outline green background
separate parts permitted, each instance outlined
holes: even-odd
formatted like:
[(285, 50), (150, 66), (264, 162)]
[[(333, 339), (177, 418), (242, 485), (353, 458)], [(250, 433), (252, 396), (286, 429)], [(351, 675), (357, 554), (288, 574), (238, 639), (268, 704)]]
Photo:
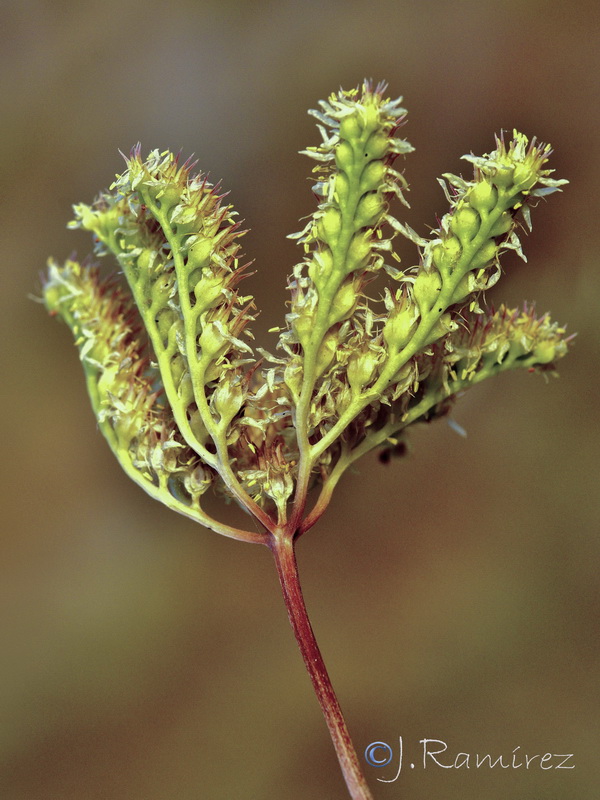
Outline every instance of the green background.
[[(268, 800), (341, 800), (346, 794), (328, 736), (289, 628), (268, 551), (222, 538), (158, 506), (124, 477), (95, 426), (70, 334), (32, 301), (47, 257), (89, 252), (88, 238), (65, 230), (73, 202), (88, 201), (123, 168), (120, 155), (134, 144), (196, 153), (200, 167), (222, 183), (251, 231), (244, 243), (259, 272), (246, 285), (263, 311), (255, 328), (260, 344), (274, 346), (266, 330), (282, 321), (286, 276), (301, 253), (286, 237), (312, 209), (308, 160), (296, 152), (319, 139), (307, 109), (331, 92), (368, 78), (389, 80), (391, 95), (403, 94), (410, 118), (403, 132), (418, 150), (405, 161), (412, 207), (405, 220), (423, 236), (447, 208), (435, 178), (444, 171), (469, 172), (459, 155), (491, 151), (494, 131), (516, 127), (553, 144), (552, 167), (572, 184), (533, 212), (534, 232), (525, 242), (528, 265), (507, 254), (504, 278), (487, 297), (493, 303), (532, 300), (579, 335), (556, 381), (517, 372), (471, 390), (453, 414), (469, 435), (461, 439), (443, 422), (414, 431), (412, 456), (385, 466), (368, 457), (342, 482), (324, 519), (300, 542), (298, 554), (307, 604), (359, 753), (372, 741), (405, 739), (405, 758), (415, 762), (420, 738), (443, 739), (452, 753), (574, 753), (575, 771), (407, 769), (396, 783), (377, 783), (396, 771), (363, 766), (377, 799), (587, 800), (596, 797), (599, 783), (599, 586), (598, 396), (600, 20), (596, 2), (335, 2), (105, 0), (101, 3), (30, 0), (0, 3), (2, 271), (2, 534), (0, 576), (0, 797), (4, 800)], [(413, 246), (397, 240), (406, 266), (415, 258)], [(230, 522), (240, 516), (213, 505)]]

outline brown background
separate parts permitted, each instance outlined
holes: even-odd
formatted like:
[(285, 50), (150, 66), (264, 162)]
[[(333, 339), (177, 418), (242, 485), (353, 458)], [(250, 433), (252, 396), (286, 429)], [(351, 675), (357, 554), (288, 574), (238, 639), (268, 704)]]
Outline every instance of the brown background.
[[(534, 212), (534, 231), (526, 243), (529, 264), (506, 258), (506, 275), (489, 299), (516, 304), (531, 298), (580, 334), (556, 381), (518, 373), (478, 387), (462, 400), (453, 416), (469, 433), (462, 440), (444, 422), (415, 432), (413, 456), (384, 468), (369, 457), (343, 482), (324, 520), (300, 543), (299, 556), (307, 603), (360, 754), (370, 741), (404, 739), (407, 759), (416, 760), (419, 738), (443, 738), (452, 753), (574, 752), (575, 771), (407, 769), (397, 783), (377, 783), (396, 771), (364, 767), (377, 798), (468, 800), (578, 799), (596, 798), (600, 775), (598, 614), (599, 610), (598, 374), (599, 20), (596, 2), (410, 2), (310, 0), (282, 2), (105, 0), (101, 3), (22, 0), (0, 4), (2, 130), (1, 145), (3, 379), (0, 706), (0, 797), (4, 800), (194, 800), (339, 799), (346, 797), (329, 740), (291, 635), (267, 550), (222, 539), (163, 509), (125, 479), (96, 429), (69, 334), (31, 300), (47, 257), (90, 250), (85, 235), (66, 231), (71, 202), (87, 201), (122, 168), (120, 155), (134, 144), (194, 152), (213, 180), (220, 179), (250, 228), (245, 247), (260, 269), (251, 286), (264, 313), (256, 328), (261, 343), (283, 314), (285, 276), (300, 253), (285, 237), (311, 209), (308, 160), (295, 153), (319, 137), (305, 110), (339, 87), (385, 78), (410, 109), (406, 134), (418, 149), (406, 162), (412, 208), (405, 219), (422, 234), (446, 208), (435, 178), (444, 171), (469, 171), (459, 155), (492, 150), (494, 131), (515, 126), (554, 145), (553, 165), (572, 184)], [(415, 256), (410, 244), (399, 244), (407, 265)]]

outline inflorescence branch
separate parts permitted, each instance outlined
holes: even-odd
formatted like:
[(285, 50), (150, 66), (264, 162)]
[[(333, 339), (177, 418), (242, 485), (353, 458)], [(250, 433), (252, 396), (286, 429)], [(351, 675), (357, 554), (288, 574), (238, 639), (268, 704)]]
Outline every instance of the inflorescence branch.
[[(427, 239), (393, 216), (391, 208), (406, 201), (407, 183), (396, 162), (414, 149), (399, 133), (407, 115), (400, 101), (385, 97), (386, 85), (365, 82), (362, 87), (332, 95), (311, 113), (317, 120), (322, 142), (302, 152), (315, 161), (313, 190), (318, 204), (301, 231), (293, 235), (303, 252), (289, 279), (290, 307), (279, 333), (278, 355), (256, 361), (252, 347), (253, 298), (240, 292), (249, 269), (240, 252), (242, 230), (232, 207), (191, 161), (155, 149), (144, 159), (139, 145), (132, 150), (123, 173), (91, 205), (77, 204), (71, 226), (92, 232), (96, 256), (113, 255), (126, 281), (103, 277), (92, 261), (49, 262), (43, 297), (49, 312), (63, 319), (74, 334), (98, 425), (124, 470), (155, 499), (212, 530), (243, 541), (265, 544), (273, 551), (292, 623), (306, 661), (318, 652), (302, 600), (293, 553), (294, 540), (320, 519), (343, 472), (361, 456), (378, 447), (384, 458), (404, 452), (408, 427), (449, 413), (458, 394), (487, 378), (513, 368), (552, 373), (569, 346), (565, 329), (527, 305), (523, 309), (487, 308), (483, 293), (501, 277), (500, 256), (509, 249), (523, 257), (519, 234), (531, 228), (531, 208), (567, 182), (553, 179), (547, 165), (551, 149), (515, 131), (510, 139), (500, 135), (491, 154), (463, 157), (474, 167), (471, 181), (448, 173), (440, 180), (450, 208)], [(370, 798), (320, 654), (309, 667), (352, 797)], [(202, 498), (209, 488), (238, 503), (258, 524), (257, 531), (235, 529), (212, 518), (202, 508)], [(393, 239), (400, 234), (417, 245), (417, 264), (401, 270)], [(387, 283), (381, 296), (371, 297), (369, 287), (378, 275)], [(307, 514), (308, 491), (319, 485), (321, 494)]]

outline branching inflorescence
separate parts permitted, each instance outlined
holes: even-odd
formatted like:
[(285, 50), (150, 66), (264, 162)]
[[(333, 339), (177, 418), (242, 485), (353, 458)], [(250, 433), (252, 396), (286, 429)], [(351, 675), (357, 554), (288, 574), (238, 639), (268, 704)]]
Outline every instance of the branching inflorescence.
[[(564, 329), (531, 309), (487, 309), (481, 297), (500, 277), (499, 257), (510, 248), (523, 257), (518, 232), (531, 228), (530, 208), (567, 182), (551, 178), (546, 165), (551, 149), (515, 131), (510, 142), (500, 137), (490, 155), (463, 157), (475, 167), (472, 181), (447, 173), (442, 182), (450, 208), (427, 240), (390, 214), (395, 200), (405, 204), (406, 183), (394, 163), (414, 148), (397, 134), (406, 114), (400, 101), (384, 98), (385, 85), (335, 93), (314, 112), (323, 142), (303, 152), (316, 161), (314, 191), (319, 205), (301, 232), (294, 235), (304, 252), (289, 281), (290, 309), (279, 332), (278, 353), (256, 361), (250, 345), (254, 303), (240, 291), (249, 270), (240, 253), (241, 229), (219, 189), (172, 153), (154, 151), (144, 160), (138, 145), (126, 160), (127, 169), (92, 205), (76, 204), (73, 226), (93, 233), (96, 255), (113, 254), (127, 281), (124, 289), (114, 277), (102, 278), (96, 265), (69, 260), (62, 266), (50, 260), (44, 291), (45, 304), (73, 330), (99, 426), (125, 471), (153, 497), (213, 530), (240, 540), (267, 544), (274, 554), (290, 618), (329, 727), (352, 798), (370, 797), (306, 615), (296, 572), (293, 542), (319, 519), (342, 473), (359, 457), (377, 447), (385, 453), (402, 452), (405, 432), (412, 423), (447, 414), (455, 397), (473, 384), (510, 368), (550, 371), (568, 349)], [(202, 508), (202, 496), (211, 488), (234, 500), (259, 523), (259, 530), (241, 530), (213, 519)], [(402, 270), (392, 242), (398, 233), (415, 242), (419, 264)], [(382, 298), (369, 296), (369, 285), (380, 274), (387, 280)], [(320, 494), (307, 512), (308, 490), (318, 486)]]

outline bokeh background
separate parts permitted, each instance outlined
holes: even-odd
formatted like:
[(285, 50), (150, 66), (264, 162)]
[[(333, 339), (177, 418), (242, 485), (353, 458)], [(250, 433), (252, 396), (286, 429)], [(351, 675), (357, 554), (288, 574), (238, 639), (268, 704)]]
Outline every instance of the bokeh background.
[[(412, 208), (405, 218), (422, 235), (446, 207), (436, 176), (469, 169), (459, 155), (492, 150), (494, 132), (515, 127), (554, 144), (553, 167), (572, 184), (534, 212), (534, 231), (525, 243), (529, 264), (507, 257), (504, 277), (488, 299), (516, 304), (533, 299), (579, 335), (556, 380), (518, 372), (474, 389), (458, 404), (453, 418), (469, 432), (462, 439), (443, 422), (414, 432), (412, 455), (387, 467), (368, 457), (343, 481), (324, 519), (298, 546), (306, 603), (376, 798), (470, 800), (595, 799), (600, 781), (599, 618), (598, 346), (600, 13), (596, 2), (377, 0), (204, 1), (103, 0), (102, 4), (56, 0), (0, 2), (2, 274), (2, 526), (0, 598), (0, 797), (4, 800), (267, 800), (341, 800), (346, 794), (323, 721), (292, 637), (268, 551), (221, 538), (160, 507), (125, 478), (96, 429), (70, 334), (33, 301), (47, 256), (89, 252), (87, 236), (65, 230), (73, 202), (90, 200), (122, 167), (121, 156), (134, 144), (193, 152), (214, 181), (220, 179), (249, 227), (245, 248), (259, 268), (251, 287), (263, 312), (255, 328), (261, 345), (273, 346), (266, 330), (281, 321), (286, 297), (285, 277), (300, 254), (286, 236), (312, 208), (308, 160), (296, 152), (319, 138), (306, 110), (341, 85), (347, 88), (367, 77), (389, 80), (391, 95), (403, 94), (410, 116), (404, 133), (418, 148), (405, 162)], [(574, 753), (575, 770), (420, 768), (418, 741), (441, 738), (451, 753), (552, 753)], [(376, 739), (396, 744), (404, 738), (406, 769), (394, 784), (395, 762), (381, 771), (365, 764), (362, 753)], [(411, 244), (397, 242), (406, 265), (415, 257)], [(236, 511), (212, 508), (231, 522)]]

